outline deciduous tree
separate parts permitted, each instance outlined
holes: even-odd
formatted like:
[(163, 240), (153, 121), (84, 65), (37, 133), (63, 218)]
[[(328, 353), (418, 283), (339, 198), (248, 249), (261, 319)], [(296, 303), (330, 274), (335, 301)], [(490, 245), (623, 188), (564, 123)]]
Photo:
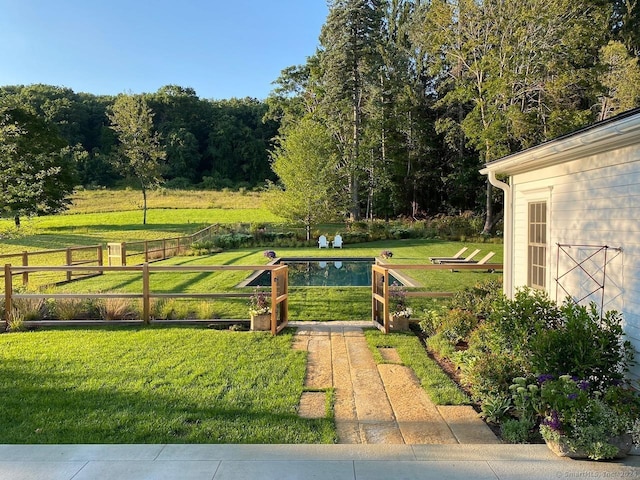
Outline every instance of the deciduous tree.
[(14, 216), (16, 226), (20, 226), (20, 217), (26, 215), (37, 215), (57, 213), (66, 209), (71, 202), (70, 197), (76, 182), (74, 159), (75, 151), (58, 135), (55, 127), (41, 118), (19, 107), (0, 104), (0, 209), (4, 215)]
[(126, 176), (131, 176), (137, 180), (141, 188), (143, 196), (143, 224), (146, 224), (147, 214), (147, 191), (160, 185), (162, 181), (162, 173), (165, 166), (163, 161), (166, 157), (166, 153), (160, 142), (159, 136), (153, 129), (153, 113), (142, 96), (120, 94), (116, 100), (109, 114), (112, 129), (116, 132), (119, 141), (118, 154), (113, 160), (116, 167)]

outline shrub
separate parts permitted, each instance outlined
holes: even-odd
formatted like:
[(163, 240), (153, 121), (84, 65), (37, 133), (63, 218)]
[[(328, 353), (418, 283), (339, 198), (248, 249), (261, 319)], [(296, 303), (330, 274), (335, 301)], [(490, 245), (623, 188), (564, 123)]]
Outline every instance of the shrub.
[(490, 352), (483, 355), (474, 357), (462, 370), (463, 383), (467, 386), (474, 399), (481, 402), (493, 397), (500, 396), (506, 397), (511, 394), (509, 390), (513, 378), (523, 375), (524, 368), (520, 359), (512, 355), (501, 353), (496, 353)]
[(441, 325), (437, 328), (437, 332), (441, 334), (454, 346), (461, 341), (468, 341), (470, 334), (478, 326), (478, 318), (472, 313), (468, 311), (459, 309), (453, 309), (446, 312), (442, 317)]
[(512, 444), (516, 444), (531, 443), (532, 441), (536, 441), (539, 436), (537, 433), (536, 424), (528, 419), (507, 419), (501, 423), (501, 436), (503, 441)]
[(497, 279), (492, 279), (464, 289), (455, 293), (449, 303), (450, 308), (457, 308), (475, 313), (480, 318), (487, 318), (493, 310), (497, 301), (504, 298), (502, 291), (502, 281)]
[(538, 331), (555, 328), (561, 321), (561, 311), (557, 304), (552, 301), (545, 292), (525, 288), (517, 291), (514, 298), (499, 297), (488, 319), (489, 324), (496, 334), (494, 338), (497, 344), (493, 347), (501, 351), (509, 352), (522, 360), (528, 360), (531, 353), (530, 342)]
[(554, 328), (541, 328), (531, 338), (531, 363), (533, 371), (557, 375), (567, 374), (591, 380), (597, 388), (604, 388), (622, 381), (634, 358), (634, 350), (630, 342), (624, 339), (624, 331), (622, 325), (622, 316), (614, 311), (606, 312), (601, 319), (597, 307), (593, 303), (588, 307), (576, 305), (568, 299), (561, 308), (562, 316), (561, 323)]
[(430, 310), (424, 310), (422, 315), (419, 321), (419, 326), (422, 331), (425, 335), (430, 336), (434, 335), (437, 331), (438, 328), (441, 323), (441, 319), (440, 314), (437, 310), (432, 309)]
[(213, 241), (214, 246), (224, 249), (233, 249), (242, 247), (250, 244), (253, 236), (249, 234), (235, 233), (231, 233), (229, 234), (224, 234), (215, 236), (212, 241)]

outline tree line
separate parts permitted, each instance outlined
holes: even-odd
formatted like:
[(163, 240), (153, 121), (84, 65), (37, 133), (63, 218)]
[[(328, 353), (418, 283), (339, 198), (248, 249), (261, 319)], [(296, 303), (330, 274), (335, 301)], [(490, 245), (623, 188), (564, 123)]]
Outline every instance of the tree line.
[(207, 189), (254, 187), (276, 178), (270, 167), (269, 150), (279, 127), (276, 121), (263, 119), (268, 108), (265, 102), (250, 98), (222, 100), (207, 100), (199, 98), (193, 89), (172, 85), (162, 87), (157, 92), (137, 95), (99, 96), (86, 93), (77, 93), (68, 88), (37, 84), (0, 87), (0, 206), (3, 216), (13, 216), (54, 213), (67, 207), (69, 192), (77, 185), (89, 187), (111, 187), (124, 184), (133, 178), (135, 187), (142, 187), (137, 176), (121, 164), (127, 153), (122, 147), (123, 132), (113, 128), (113, 114), (118, 102), (129, 98), (144, 102), (153, 132), (157, 135), (163, 153), (156, 175), (170, 188), (197, 187)]
[(274, 169), (284, 185), (273, 189), (283, 212), (310, 225), (338, 211), (354, 220), (403, 214), (412, 217), (470, 210), (487, 213), (486, 233), (494, 226), (499, 216), (492, 213), (499, 200), (478, 170), (484, 164), (640, 105), (640, 6), (637, 0), (329, 0), (329, 15), (321, 31), (319, 48), (303, 64), (284, 69), (269, 100), (269, 116), (280, 122), (279, 138), (274, 151)]

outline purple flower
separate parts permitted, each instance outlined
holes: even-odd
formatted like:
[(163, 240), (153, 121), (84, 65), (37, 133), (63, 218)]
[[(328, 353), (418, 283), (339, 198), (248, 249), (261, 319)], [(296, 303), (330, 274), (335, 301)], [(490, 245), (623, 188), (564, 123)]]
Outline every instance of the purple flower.
[(554, 375), (550, 374), (542, 374), (537, 379), (539, 384), (543, 384), (548, 381), (551, 381), (555, 379)]
[(570, 400), (574, 400), (578, 398), (578, 394), (576, 393), (571, 393), (567, 395), (567, 398)]
[(547, 426), (553, 430), (557, 431), (561, 431), (562, 424), (559, 418), (558, 411), (552, 410), (550, 414), (542, 420), (542, 424)]
[(580, 390), (586, 391), (589, 389), (590, 385), (591, 384), (587, 381), (585, 380), (581, 380), (577, 385)]

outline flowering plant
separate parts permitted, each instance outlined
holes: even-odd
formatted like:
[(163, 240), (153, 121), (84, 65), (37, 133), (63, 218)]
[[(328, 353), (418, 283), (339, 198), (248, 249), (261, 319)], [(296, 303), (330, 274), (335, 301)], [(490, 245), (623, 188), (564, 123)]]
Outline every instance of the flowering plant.
[(268, 299), (268, 296), (266, 292), (261, 290), (255, 290), (254, 294), (250, 297), (249, 306), (249, 311), (250, 315), (255, 316), (259, 315), (270, 314), (271, 310)]
[(406, 289), (400, 285), (396, 281), (391, 285), (390, 296), (390, 311), (392, 316), (410, 318), (412, 313), (412, 309), (406, 305)]
[(383, 250), (380, 254), (381, 257), (385, 259), (388, 259), (393, 257), (393, 252), (389, 250)]
[(539, 402), (537, 406), (541, 411), (540, 431), (545, 441), (563, 445), (571, 452), (581, 453), (594, 460), (613, 458), (619, 454), (620, 446), (615, 439), (632, 431), (634, 420), (637, 416), (639, 405), (637, 396), (630, 390), (620, 385), (610, 386), (603, 391), (592, 389), (590, 382), (566, 375), (560, 376), (557, 380), (548, 375), (540, 377)]
[(269, 250), (265, 250), (263, 254), (264, 256), (270, 259), (274, 259), (276, 258), (276, 254), (275, 251)]

